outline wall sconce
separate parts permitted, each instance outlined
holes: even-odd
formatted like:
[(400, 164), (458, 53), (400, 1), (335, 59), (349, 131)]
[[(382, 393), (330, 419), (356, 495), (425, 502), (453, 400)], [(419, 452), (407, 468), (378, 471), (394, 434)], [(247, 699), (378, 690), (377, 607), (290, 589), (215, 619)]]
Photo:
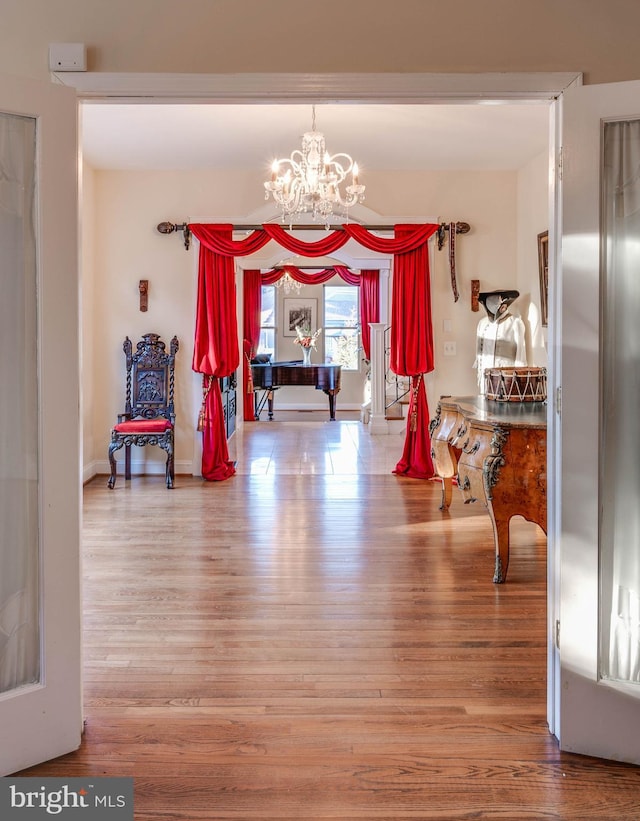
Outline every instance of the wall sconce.
[(471, 281), (471, 310), (475, 312), (479, 311), (479, 301), (480, 285), (480, 281), (475, 279)]
[(145, 313), (148, 309), (148, 288), (149, 284), (148, 280), (140, 280), (139, 285), (140, 311)]

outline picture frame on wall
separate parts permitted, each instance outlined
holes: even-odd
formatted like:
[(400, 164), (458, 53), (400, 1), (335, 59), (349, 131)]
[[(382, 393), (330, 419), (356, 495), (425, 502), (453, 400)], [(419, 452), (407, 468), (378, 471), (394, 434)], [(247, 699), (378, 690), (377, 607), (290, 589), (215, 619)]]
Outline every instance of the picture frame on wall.
[(297, 336), (296, 327), (300, 326), (303, 329), (307, 330), (312, 334), (317, 328), (317, 299), (305, 298), (284, 298), (283, 335), (293, 337)]
[(540, 305), (541, 323), (543, 327), (548, 327), (548, 286), (549, 282), (548, 265), (548, 231), (540, 233), (537, 237), (538, 245), (538, 259), (540, 287)]

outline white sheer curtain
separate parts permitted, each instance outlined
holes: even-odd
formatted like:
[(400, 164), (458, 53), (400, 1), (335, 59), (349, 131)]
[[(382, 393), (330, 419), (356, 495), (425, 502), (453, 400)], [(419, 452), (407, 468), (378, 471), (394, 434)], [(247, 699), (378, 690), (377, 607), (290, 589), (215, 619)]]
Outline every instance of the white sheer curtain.
[(604, 131), (603, 205), (603, 231), (604, 249), (602, 339), (601, 512), (600, 543), (601, 599), (601, 674), (606, 678), (640, 683), (640, 121), (606, 123)]
[(0, 114), (0, 693), (38, 680), (40, 673), (38, 572), (39, 549), (38, 528), (38, 441), (36, 248), (34, 224), (35, 190), (36, 126), (34, 119)]

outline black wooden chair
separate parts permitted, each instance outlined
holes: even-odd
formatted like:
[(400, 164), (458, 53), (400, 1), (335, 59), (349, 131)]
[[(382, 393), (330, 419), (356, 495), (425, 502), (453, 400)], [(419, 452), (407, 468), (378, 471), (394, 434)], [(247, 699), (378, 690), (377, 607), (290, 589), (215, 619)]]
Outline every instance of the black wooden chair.
[(169, 354), (158, 334), (148, 333), (137, 344), (136, 352), (132, 354), (132, 341), (126, 336), (123, 346), (126, 359), (126, 392), (124, 413), (118, 415), (118, 422), (112, 429), (108, 453), (111, 472), (107, 487), (112, 489), (115, 485), (117, 471), (115, 452), (125, 446), (125, 479), (131, 479), (131, 446), (157, 445), (167, 453), (166, 468), (166, 487), (172, 489), (174, 482), (174, 431), (175, 423), (174, 400), (174, 378), (175, 356), (180, 346), (175, 335), (171, 341)]

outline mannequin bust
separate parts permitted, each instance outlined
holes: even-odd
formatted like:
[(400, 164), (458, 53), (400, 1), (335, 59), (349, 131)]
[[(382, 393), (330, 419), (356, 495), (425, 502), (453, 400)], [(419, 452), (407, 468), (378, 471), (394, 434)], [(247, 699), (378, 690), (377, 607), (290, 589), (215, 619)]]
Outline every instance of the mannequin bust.
[(517, 314), (511, 313), (510, 307), (520, 294), (517, 290), (503, 290), (480, 293), (478, 298), (487, 315), (478, 322), (476, 357), (474, 366), (477, 370), (478, 388), (481, 395), (485, 393), (484, 373), (488, 369), (500, 367), (520, 367), (527, 366), (523, 320)]

